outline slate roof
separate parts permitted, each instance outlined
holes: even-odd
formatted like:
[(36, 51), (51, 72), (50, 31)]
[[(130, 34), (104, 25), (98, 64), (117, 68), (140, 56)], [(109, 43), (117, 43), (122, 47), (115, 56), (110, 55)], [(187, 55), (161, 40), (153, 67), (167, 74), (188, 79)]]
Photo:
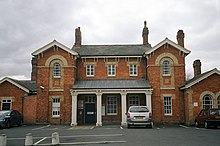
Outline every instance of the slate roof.
[(199, 82), (215, 73), (219, 74), (220, 76), (220, 71), (217, 69), (215, 68), (211, 70), (201, 74), (195, 77), (194, 77), (191, 79), (185, 82), (180, 88), (182, 90), (190, 87)]
[(21, 89), (28, 93), (32, 93), (36, 94), (37, 90), (37, 86), (36, 81), (26, 80), (18, 80), (7, 77), (3, 78), (1, 81), (0, 79), (0, 84), (4, 83), (3, 82), (7, 81)]
[(151, 46), (150, 44), (146, 45), (141, 45), (141, 44), (139, 45), (83, 45), (79, 48), (73, 47), (73, 50), (78, 53), (81, 57), (96, 56), (140, 56), (144, 55), (144, 54), (147, 50), (151, 48)]
[(28, 89), (32, 92), (37, 92), (37, 86), (36, 81), (26, 80), (18, 80), (12, 79), (13, 81), (24, 87)]
[(72, 89), (147, 89), (151, 88), (151, 86), (149, 82), (145, 79), (112, 79), (110, 80), (78, 80), (72, 87)]

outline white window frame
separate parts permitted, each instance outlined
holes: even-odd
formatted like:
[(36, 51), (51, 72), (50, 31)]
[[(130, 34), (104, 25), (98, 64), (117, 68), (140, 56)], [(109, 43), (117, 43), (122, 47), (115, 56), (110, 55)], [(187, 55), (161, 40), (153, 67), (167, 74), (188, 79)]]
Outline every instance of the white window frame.
[(164, 115), (167, 116), (171, 116), (172, 114), (172, 97), (170, 96), (164, 96)]
[(117, 115), (118, 111), (118, 100), (116, 96), (112, 95), (108, 96), (107, 97), (107, 115)]
[(108, 64), (108, 69), (107, 70), (108, 76), (116, 76), (116, 64)]
[[(213, 108), (213, 97), (210, 94), (207, 94), (203, 96), (203, 100), (202, 103), (203, 103), (203, 109), (206, 109), (206, 106), (209, 106), (210, 108)], [(209, 104), (207, 102), (209, 102)], [(209, 99), (208, 98), (209, 98)], [(208, 100), (207, 100), (208, 99)]]
[(10, 104), (10, 109), (6, 109), (9, 110), (13, 109), (12, 108), (12, 99), (10, 98), (3, 98), (1, 101), (1, 110), (3, 110), (3, 104), (11, 103)]
[(52, 98), (52, 117), (60, 117), (60, 98)]
[(53, 68), (53, 77), (56, 78), (60, 78), (61, 76), (61, 67), (60, 63), (54, 63)]
[(131, 106), (139, 106), (140, 104), (140, 97), (137, 95), (129, 95), (128, 98), (129, 101), (128, 102), (129, 106), (128, 104), (129, 108)]
[(129, 72), (130, 76), (138, 76), (138, 64), (129, 64)]
[(163, 76), (170, 76), (170, 61), (168, 60), (164, 60), (162, 64), (162, 72)]
[(86, 76), (89, 77), (94, 77), (95, 71), (95, 65), (93, 64), (87, 64), (86, 67)]

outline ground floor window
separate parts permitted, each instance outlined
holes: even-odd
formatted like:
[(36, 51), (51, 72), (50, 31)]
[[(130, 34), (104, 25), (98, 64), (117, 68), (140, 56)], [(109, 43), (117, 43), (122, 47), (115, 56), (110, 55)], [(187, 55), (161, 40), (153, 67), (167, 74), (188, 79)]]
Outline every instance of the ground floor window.
[(129, 95), (128, 98), (129, 102), (128, 100), (129, 104), (129, 108), (131, 106), (139, 106), (140, 104), (140, 99), (138, 95)]
[(52, 105), (52, 117), (60, 117), (60, 98), (53, 98), (52, 102), (53, 100)]
[(217, 100), (218, 102), (218, 107), (220, 110), (220, 95), (219, 95)]
[(107, 99), (107, 114), (110, 115), (117, 115), (117, 97), (115, 96), (108, 96)]
[(172, 97), (164, 97), (164, 115), (172, 115)]
[(1, 105), (2, 109), (3, 110), (11, 110), (11, 108), (12, 100), (10, 99), (3, 99), (2, 102), (2, 107)]
[(208, 109), (213, 107), (213, 105), (212, 96), (208, 94), (204, 96), (203, 99), (203, 109)]

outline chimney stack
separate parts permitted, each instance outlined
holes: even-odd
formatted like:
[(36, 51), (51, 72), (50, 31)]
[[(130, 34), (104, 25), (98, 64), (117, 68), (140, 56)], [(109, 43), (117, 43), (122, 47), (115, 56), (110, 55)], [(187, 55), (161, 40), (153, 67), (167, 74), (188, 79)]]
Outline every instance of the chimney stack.
[(201, 63), (199, 59), (195, 60), (193, 63), (194, 73), (194, 77), (195, 77), (201, 74)]
[(36, 81), (37, 79), (37, 58), (36, 57), (32, 57), (31, 64), (32, 62), (32, 68), (31, 77), (31, 81)]
[(149, 31), (147, 27), (147, 23), (148, 22), (144, 21), (144, 27), (142, 33), (143, 41), (143, 45), (147, 45), (148, 43), (148, 37)]
[(184, 34), (183, 30), (178, 30), (176, 38), (177, 38), (177, 41), (180, 46), (184, 47)]
[(79, 27), (75, 29), (75, 42), (74, 46), (76, 47), (80, 47), (81, 45), (81, 38), (82, 40), (81, 35), (80, 27)]

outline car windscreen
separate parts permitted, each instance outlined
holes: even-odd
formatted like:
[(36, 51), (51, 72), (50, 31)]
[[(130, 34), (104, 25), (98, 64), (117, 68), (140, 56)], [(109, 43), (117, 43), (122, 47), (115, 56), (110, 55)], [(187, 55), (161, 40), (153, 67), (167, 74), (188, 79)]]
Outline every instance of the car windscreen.
[(0, 111), (0, 116), (5, 116), (9, 114), (11, 112), (9, 111)]
[(129, 111), (132, 112), (149, 112), (148, 108), (146, 107), (131, 107)]
[(220, 115), (220, 109), (211, 109), (210, 112), (211, 115)]

